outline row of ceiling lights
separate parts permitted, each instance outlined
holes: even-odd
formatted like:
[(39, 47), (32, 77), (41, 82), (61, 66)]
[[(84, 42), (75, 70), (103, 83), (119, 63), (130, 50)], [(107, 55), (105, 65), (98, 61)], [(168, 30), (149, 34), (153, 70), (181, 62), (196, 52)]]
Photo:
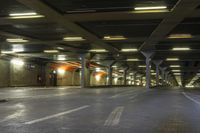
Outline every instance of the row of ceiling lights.
[[(72, 36), (68, 37), (64, 37), (63, 40), (66, 41), (84, 41), (86, 40), (82, 37), (76, 36)], [(20, 43), (21, 42), (22, 43), (29, 42), (29, 40), (21, 38), (10, 38), (6, 39), (7, 42), (11, 42), (11, 43), (15, 42), (16, 44), (16, 42)], [(105, 35), (104, 40), (116, 40), (114, 41), (121, 40), (125, 40), (128, 38), (121, 36), (106, 36)], [(182, 37), (178, 37), (178, 36), (175, 38), (180, 38)]]
[[(43, 15), (41, 15), (35, 12), (24, 12), (22, 13), (10, 13), (9, 16), (11, 19), (17, 19), (32, 18), (37, 18), (46, 17)], [(166, 11), (167, 7), (168, 6), (162, 5), (154, 5), (156, 6), (152, 5), (148, 5), (150, 6), (138, 6), (133, 9), (136, 11), (149, 11), (147, 12), (151, 11), (155, 12), (156, 11), (158, 12), (164, 10)]]
[[(13, 13), (9, 14), (10, 18), (15, 19), (30, 18), (34, 18), (45, 17), (42, 15), (40, 15), (35, 12), (28, 12), (26, 13)], [(167, 9), (167, 7), (165, 6), (149, 6), (147, 7), (135, 7), (135, 10), (158, 10)], [(172, 39), (181, 38), (190, 38), (194, 37), (190, 34), (173, 34), (168, 37), (168, 38)], [(127, 38), (123, 36), (106, 36), (105, 35), (104, 40), (126, 40)], [(66, 41), (84, 41), (85, 39), (81, 37), (66, 37), (62, 39)], [(7, 39), (7, 42), (28, 42), (28, 40), (19, 38), (14, 39), (10, 38), (12, 39)], [(190, 48), (174, 48), (171, 50), (177, 51), (181, 51), (190, 50)], [(122, 49), (121, 52), (133, 52), (137, 51), (137, 49)], [(46, 50), (43, 52), (48, 53), (56, 53), (60, 51), (56, 50)], [(107, 51), (103, 49), (100, 49), (96, 50), (90, 50), (90, 52), (105, 52)], [(170, 61), (174, 61), (179, 59), (177, 58), (169, 58), (166, 60)], [(138, 61), (138, 59), (127, 59), (127, 61)]]
[[(43, 15), (40, 15), (35, 12), (28, 12), (26, 13), (13, 13), (9, 14), (10, 18), (15, 19), (29, 18), (33, 18), (44, 17)], [(190, 34), (173, 34), (168, 36), (169, 39), (186, 38), (190, 38), (194, 37)], [(115, 36), (104, 36), (103, 39), (106, 40), (126, 40), (127, 38), (123, 36), (119, 35)], [(70, 37), (64, 37), (63, 40), (66, 41), (84, 41), (86, 40), (82, 37), (77, 36), (74, 36)], [(168, 7), (164, 6), (156, 6), (154, 7), (138, 7), (134, 9), (137, 10), (142, 10), (159, 9), (165, 9)], [(19, 39), (12, 39), (7, 41), (11, 42), (26, 42), (29, 40)]]

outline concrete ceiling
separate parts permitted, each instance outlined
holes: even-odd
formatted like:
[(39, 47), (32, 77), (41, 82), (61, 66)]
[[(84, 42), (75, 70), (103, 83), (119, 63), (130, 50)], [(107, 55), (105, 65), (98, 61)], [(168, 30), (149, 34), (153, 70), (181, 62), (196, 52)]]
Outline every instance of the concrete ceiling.
[[(12, 50), (13, 46), (17, 45), (24, 48), (24, 51), (10, 54), (3, 55), (4, 57), (9, 56), (22, 56), (27, 58), (31, 58), (45, 60), (56, 61), (56, 56), (62, 54), (68, 55), (66, 60), (78, 61), (80, 53), (86, 53), (91, 49), (104, 49), (110, 52), (102, 53), (96, 53), (91, 60), (101, 62), (108, 62), (112, 60), (115, 60), (123, 66), (136, 69), (144, 73), (144, 69), (141, 70), (136, 66), (145, 64), (145, 58), (140, 52), (140, 50), (151, 50), (155, 51), (154, 60), (164, 60), (163, 67), (168, 67), (168, 70), (171, 71), (170, 65), (181, 65), (181, 71), (184, 75), (184, 82), (189, 82), (199, 70), (200, 40), (200, 7), (199, 9), (200, 0), (156, 0), (152, 1), (144, 0), (125, 0), (117, 2), (116, 0), (103, 0), (99, 1), (91, 0), (58, 0), (29, 0), (2, 0), (0, 6), (0, 31), (1, 51), (7, 51)], [(147, 6), (156, 5), (166, 5), (167, 9), (160, 12), (138, 12), (133, 9), (139, 5)], [(33, 18), (28, 19), (24, 18), (16, 19), (10, 18), (9, 14), (14, 13), (24, 13), (27, 12), (37, 12), (45, 17)], [(68, 36), (80, 36), (84, 38), (84, 41), (64, 41), (63, 38)], [(28, 42), (13, 43), (5, 41), (8, 38), (21, 38), (29, 40)], [(104, 40), (103, 36), (123, 36), (127, 39), (119, 40)], [(167, 37), (174, 34), (182, 34), (191, 35), (191, 37), (181, 38), (169, 38)], [(191, 51), (171, 51), (175, 47), (189, 47)], [(139, 52), (120, 52), (121, 49), (125, 49), (127, 48), (137, 48)], [(44, 53), (43, 50), (55, 49), (60, 51), (60, 53), (50, 54)], [(131, 58), (136, 58), (140, 61), (128, 62), (125, 60)], [(167, 58), (179, 58), (179, 61), (165, 61)], [(108, 65), (108, 63), (104, 63), (103, 65)]]

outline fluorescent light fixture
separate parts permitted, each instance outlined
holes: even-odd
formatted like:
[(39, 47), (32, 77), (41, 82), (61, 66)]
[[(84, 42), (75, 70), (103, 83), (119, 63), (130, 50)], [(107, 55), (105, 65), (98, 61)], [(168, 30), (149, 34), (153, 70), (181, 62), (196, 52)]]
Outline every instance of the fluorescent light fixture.
[(167, 37), (170, 39), (183, 39), (192, 38), (194, 37), (190, 34), (172, 34)]
[(127, 61), (138, 61), (140, 60), (136, 58), (134, 59), (127, 59)]
[(156, 10), (167, 9), (167, 6), (145, 6), (147, 7), (143, 6), (144, 7), (140, 6), (142, 7), (137, 7), (133, 8), (137, 11), (140, 10)]
[(168, 58), (165, 60), (170, 61), (178, 61), (180, 59), (178, 58)]
[(62, 39), (65, 41), (82, 41), (86, 40), (82, 37), (66, 37)]
[(19, 42), (28, 42), (28, 40), (20, 38), (9, 38), (5, 40), (8, 42), (16, 43)]
[(113, 68), (117, 68), (117, 66), (112, 66)]
[(58, 53), (60, 51), (56, 50), (44, 50), (44, 53)]
[(57, 60), (62, 61), (66, 60), (66, 55), (58, 55), (57, 58)]
[(171, 68), (178, 68), (182, 66), (179, 65), (170, 65)]
[(58, 50), (63, 50), (65, 49), (61, 47), (57, 47)]
[(180, 70), (172, 70), (172, 72), (180, 72)]
[(14, 58), (16, 59), (12, 59), (11, 62), (11, 63), (15, 65), (22, 66), (25, 64), (23, 60), (22, 59)]
[(38, 18), (45, 17), (43, 15), (39, 15), (35, 12), (29, 12), (25, 13), (13, 13), (9, 14), (10, 18), (13, 19), (18, 19), (31, 18)]
[(13, 51), (1, 51), (1, 54), (12, 54), (16, 52)]
[(29, 12), (25, 13), (12, 13), (8, 15), (10, 16), (30, 16), (37, 15), (37, 13), (35, 12)]
[(139, 65), (138, 67), (142, 68), (146, 68), (146, 65)]
[(107, 52), (107, 50), (103, 49), (93, 49), (89, 50), (89, 52)]
[(196, 86), (192, 85), (187, 85), (184, 87), (189, 88), (194, 88)]
[(173, 75), (177, 75), (178, 76), (182, 74), (180, 73), (173, 73)]
[(104, 36), (104, 40), (126, 40), (127, 38), (123, 36)]
[(14, 19), (28, 19), (39, 18), (43, 18), (45, 16), (41, 15), (35, 15), (33, 16), (14, 16), (9, 18)]
[(176, 51), (185, 51), (192, 50), (190, 48), (186, 47), (182, 47), (178, 48), (174, 48), (171, 50)]
[(121, 52), (135, 52), (139, 50), (135, 48), (134, 48), (130, 49), (121, 49)]

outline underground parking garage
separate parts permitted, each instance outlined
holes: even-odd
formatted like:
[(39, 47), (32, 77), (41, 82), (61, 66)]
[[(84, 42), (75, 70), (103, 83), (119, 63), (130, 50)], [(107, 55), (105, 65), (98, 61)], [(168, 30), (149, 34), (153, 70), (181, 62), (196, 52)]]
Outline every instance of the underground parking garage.
[(170, 133), (199, 133), (200, 113), (200, 59), (200, 0), (124, 0), (122, 1), (116, 0), (6, 0), (1, 0), (0, 5), (0, 106), (0, 129), (2, 133), (62, 133), (66, 132), (75, 133)]

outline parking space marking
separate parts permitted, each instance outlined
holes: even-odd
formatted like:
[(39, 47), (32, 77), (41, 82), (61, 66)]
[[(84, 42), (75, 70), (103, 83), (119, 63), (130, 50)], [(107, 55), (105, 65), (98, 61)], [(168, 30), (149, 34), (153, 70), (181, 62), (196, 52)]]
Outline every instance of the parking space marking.
[(200, 105), (200, 102), (191, 97), (184, 92), (181, 93), (188, 99), (199, 105)]
[(115, 126), (119, 124), (122, 113), (123, 113), (124, 107), (120, 106), (116, 108), (115, 108), (108, 117), (104, 124), (104, 126)]
[(70, 110), (56, 114), (55, 114), (41, 118), (37, 119), (27, 122), (23, 123), (26, 125), (29, 125), (41, 122), (51, 119), (59, 117), (65, 115), (75, 112), (79, 111), (80, 110), (86, 109), (86, 108), (90, 107), (90, 105), (87, 105), (83, 106)]

